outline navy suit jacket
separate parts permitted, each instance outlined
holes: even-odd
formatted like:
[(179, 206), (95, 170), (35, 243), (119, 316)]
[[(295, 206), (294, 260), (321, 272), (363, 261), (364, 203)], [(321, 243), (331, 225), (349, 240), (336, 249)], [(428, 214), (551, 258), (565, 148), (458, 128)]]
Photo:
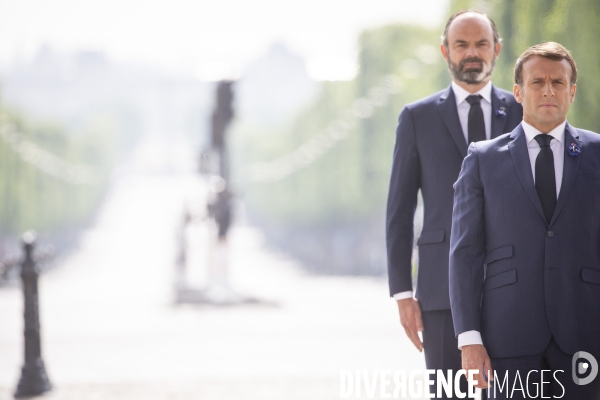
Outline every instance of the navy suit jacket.
[[(552, 335), (562, 351), (571, 354), (583, 350), (597, 356), (600, 349), (600, 135), (566, 125), (565, 150), (562, 185), (551, 222), (547, 224), (535, 186), (524, 132), (520, 124), (512, 133), (471, 145), (455, 188), (450, 260), (450, 286), (453, 318), (456, 334), (471, 330), (479, 330), (490, 357), (510, 357), (539, 354), (546, 348)], [(570, 155), (568, 149), (573, 143), (582, 150), (578, 156)]]
[[(393, 160), (387, 210), (386, 232), (389, 286), (391, 295), (413, 289), (412, 282), (413, 223), (419, 188), (422, 193), (424, 212), (422, 232), (418, 241), (419, 251), (417, 294), (422, 309), (426, 311), (450, 309), (448, 286), (448, 265), (449, 243), (452, 217), (453, 185), (457, 178), (468, 147), (459, 119), (453, 90), (449, 87), (444, 90), (419, 101), (405, 106), (400, 114)], [(506, 114), (492, 115), (491, 134), (493, 138), (510, 131), (522, 121), (522, 106), (515, 101), (512, 93), (492, 87), (492, 113), (503, 108)]]

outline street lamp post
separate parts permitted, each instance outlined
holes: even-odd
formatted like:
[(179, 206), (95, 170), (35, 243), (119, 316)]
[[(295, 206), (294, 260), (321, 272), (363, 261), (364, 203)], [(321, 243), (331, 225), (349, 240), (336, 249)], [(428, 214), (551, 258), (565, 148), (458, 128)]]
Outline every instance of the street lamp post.
[(24, 298), (24, 354), (25, 358), (20, 378), (15, 395), (16, 398), (35, 396), (51, 390), (51, 385), (47, 375), (41, 353), (41, 345), (39, 311), (38, 282), (39, 272), (36, 266), (33, 254), (36, 239), (35, 233), (30, 231), (24, 234), (23, 239), (25, 254), (22, 264), (21, 274)]

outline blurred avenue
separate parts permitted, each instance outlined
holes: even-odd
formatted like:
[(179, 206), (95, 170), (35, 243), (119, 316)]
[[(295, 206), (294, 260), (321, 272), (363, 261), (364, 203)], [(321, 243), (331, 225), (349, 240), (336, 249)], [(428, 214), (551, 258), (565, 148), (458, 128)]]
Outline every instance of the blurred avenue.
[[(179, 173), (167, 175), (144, 172), (157, 157), (147, 158), (152, 146), (141, 145), (116, 181), (93, 226), (82, 232), (78, 249), (56, 261), (60, 266), (43, 275), (40, 288), (41, 298), (43, 352), (49, 377), (56, 389), (47, 395), (47, 399), (283, 399), (334, 399), (339, 397), (339, 369), (410, 368), (421, 365), (422, 358), (399, 333), (394, 304), (387, 299), (384, 280), (336, 277), (315, 277), (303, 271), (298, 262), (267, 247), (259, 231), (241, 223), (231, 233), (231, 285), (240, 293), (255, 298), (257, 302), (236, 306), (176, 305), (174, 288), (176, 248), (174, 238), (183, 204), (193, 195), (203, 196), (202, 180), (181, 165), (185, 152), (170, 160), (180, 164)], [(21, 293), (18, 286), (0, 289), (0, 399), (11, 399), (22, 360), (22, 336)], [(198, 265), (188, 273), (194, 282), (200, 285), (206, 263), (202, 239), (206, 226), (201, 224), (189, 233), (191, 244), (198, 250), (190, 254), (190, 261)]]

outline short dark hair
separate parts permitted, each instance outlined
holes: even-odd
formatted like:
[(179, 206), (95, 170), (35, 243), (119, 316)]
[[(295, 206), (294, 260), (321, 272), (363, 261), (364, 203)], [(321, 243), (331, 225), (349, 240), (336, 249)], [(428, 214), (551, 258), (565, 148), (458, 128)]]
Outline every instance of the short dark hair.
[(464, 14), (469, 13), (473, 13), (485, 16), (489, 22), (491, 26), (494, 38), (494, 45), (501, 42), (501, 38), (494, 22), (488, 15), (480, 11), (473, 9), (465, 9), (467, 10), (462, 10), (455, 13), (451, 16), (447, 22), (442, 38), (442, 44), (448, 48), (448, 41), (447, 36), (449, 28), (452, 22), (458, 17)]
[(575, 61), (568, 49), (556, 42), (544, 42), (530, 47), (523, 52), (517, 60), (514, 69), (514, 78), (515, 84), (522, 86), (523, 82), (522, 73), (524, 63), (533, 56), (539, 56), (557, 61), (567, 60), (571, 67), (572, 71), (570, 84), (572, 85), (576, 83), (577, 79), (577, 69)]

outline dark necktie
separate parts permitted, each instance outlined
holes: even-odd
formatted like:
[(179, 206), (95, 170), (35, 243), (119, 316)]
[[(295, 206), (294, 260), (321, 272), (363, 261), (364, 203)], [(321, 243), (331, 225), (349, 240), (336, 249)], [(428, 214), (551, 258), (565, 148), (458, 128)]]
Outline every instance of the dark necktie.
[(550, 223), (557, 201), (555, 173), (553, 152), (550, 147), (550, 143), (553, 137), (548, 134), (538, 134), (535, 138), (541, 149), (536, 159), (535, 168), (535, 186), (544, 212), (548, 223)]
[(482, 100), (482, 95), (469, 95), (466, 99), (470, 106), (468, 117), (468, 144), (482, 140), (486, 140), (486, 136), (484, 118), (482, 109), (480, 103), (481, 98)]

